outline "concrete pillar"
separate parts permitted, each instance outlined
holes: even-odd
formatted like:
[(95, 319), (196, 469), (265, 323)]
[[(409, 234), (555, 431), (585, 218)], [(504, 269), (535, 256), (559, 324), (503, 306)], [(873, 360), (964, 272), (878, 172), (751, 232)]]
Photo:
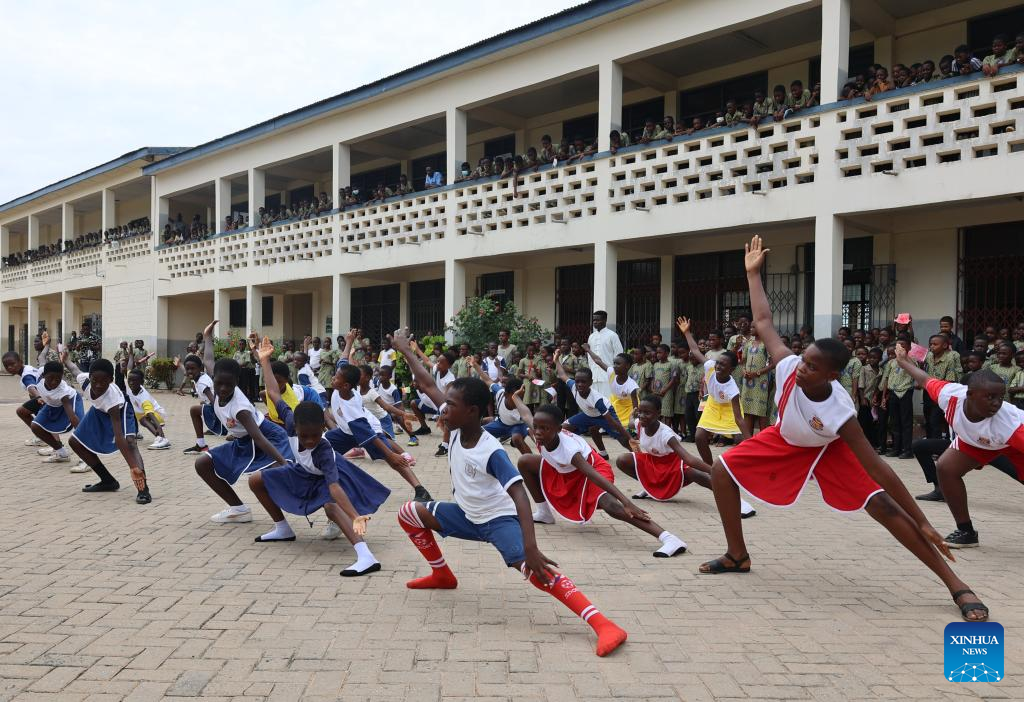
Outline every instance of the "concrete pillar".
[(335, 337), (346, 334), (351, 327), (351, 279), (343, 274), (332, 275), (332, 335)]
[(663, 115), (672, 115), (674, 119), (678, 118), (679, 96), (679, 91), (672, 90), (663, 94)]
[(838, 100), (840, 92), (848, 77), (850, 25), (850, 0), (823, 0), (822, 5), (821, 79), (821, 104), (833, 103)]
[(101, 191), (101, 228), (104, 232), (107, 230), (117, 226), (116, 221), (116, 199), (114, 191), (108, 188)]
[(170, 202), (169, 198), (163, 197), (159, 197), (154, 194), (154, 213), (151, 220), (158, 233), (162, 235), (164, 227), (170, 222)]
[(33, 250), (39, 247), (39, 220), (37, 215), (29, 215), (27, 219), (27, 250)]
[[(220, 288), (214, 288), (213, 292), (214, 294), (213, 311), (214, 317), (220, 321), (219, 327), (225, 334), (230, 328), (230, 303), (231, 297), (228, 290)], [(248, 334), (250, 330), (246, 329), (244, 334)]]
[(458, 175), (460, 166), (467, 158), (467, 112), (453, 107), (446, 111), (446, 143), (447, 171), (444, 175), (445, 183), (453, 183)]
[(814, 283), (813, 333), (815, 337), (831, 337), (841, 324), (842, 300), (844, 222), (841, 218), (830, 213), (818, 214), (815, 220)]
[(615, 245), (607, 242), (595, 242), (594, 247), (594, 296), (593, 311), (604, 310), (608, 313), (607, 327), (615, 332), (617, 319), (617, 303), (616, 305), (618, 253)]
[(231, 214), (231, 181), (226, 178), (216, 178), (214, 182), (215, 195), (214, 214), (215, 226), (214, 231), (219, 233), (224, 231), (226, 218)]
[(335, 143), (332, 148), (332, 189), (331, 198), (336, 209), (342, 205), (339, 199), (339, 191), (343, 188), (348, 187), (351, 183), (351, 149), (350, 145), (341, 143)]
[(516, 307), (521, 313), (525, 314), (527, 304), (526, 273), (525, 269), (513, 269), (513, 289), (512, 300)]
[(61, 291), (61, 322), (60, 335), (54, 334), (53, 335), (59, 343), (66, 343), (72, 330), (77, 330), (77, 321), (74, 309), (75, 305), (74, 294), (67, 291)]
[(265, 186), (265, 171), (260, 169), (248, 168), (249, 220), (249, 226), (258, 226), (258, 210), (265, 206), (265, 199), (266, 195)]
[(14, 350), (14, 340), (9, 333), (10, 317), (10, 308), (9, 303), (4, 302), (0, 302), (0, 354), (5, 353), (10, 350)]
[[(445, 262), (445, 297), (444, 320), (447, 327), (456, 313), (466, 304), (466, 272), (464, 263), (453, 258), (447, 258)], [(446, 331), (445, 335), (449, 344), (455, 339), (451, 333)]]
[(600, 151), (607, 151), (610, 147), (610, 131), (615, 130), (620, 130), (622, 122), (622, 108), (623, 78), (621, 65), (609, 59), (601, 61), (599, 65), (598, 124), (598, 143)]
[[(410, 316), (409, 309), (410, 305), (409, 292), (409, 282), (400, 282), (399, 301), (399, 321), (400, 327), (405, 328), (410, 326)], [(388, 333), (390, 330), (386, 330)]]
[[(5, 260), (11, 253), (10, 239), (11, 235), (9, 227), (0, 225), (0, 257)], [(2, 265), (2, 260), (0, 260), (0, 265)]]
[(891, 78), (891, 68), (894, 56), (894, 37), (891, 35), (877, 37), (874, 41), (874, 62), (883, 66), (889, 70)]
[(170, 298), (165, 296), (158, 296), (155, 300), (155, 311), (154, 315), (156, 322), (156, 347), (158, 355), (165, 357), (173, 357), (174, 354), (181, 353), (181, 350), (168, 348), (169, 324), (169, 302)]
[(530, 145), (526, 141), (526, 128), (520, 129), (514, 131), (515, 143), (514, 155), (525, 155), (526, 152)]
[(39, 332), (40, 309), (39, 298), (35, 297), (27, 297), (27, 315), (28, 337), (27, 341), (28, 347), (28, 357), (23, 360), (31, 366), (36, 364), (36, 356), (33, 345), (34, 339)]
[(75, 216), (74, 205), (66, 202), (62, 204), (61, 221), (62, 222), (61, 235), (62, 241), (67, 242), (72, 242), (75, 237), (75, 225), (74, 227)]
[(659, 325), (663, 340), (668, 340), (672, 338), (675, 326), (674, 321), (676, 314), (674, 307), (674, 255), (660, 256), (660, 292)]
[[(263, 319), (262, 310), (262, 299), (263, 295), (262, 288), (252, 285), (246, 285), (246, 334), (254, 331), (262, 336)], [(223, 321), (221, 326), (223, 329)]]

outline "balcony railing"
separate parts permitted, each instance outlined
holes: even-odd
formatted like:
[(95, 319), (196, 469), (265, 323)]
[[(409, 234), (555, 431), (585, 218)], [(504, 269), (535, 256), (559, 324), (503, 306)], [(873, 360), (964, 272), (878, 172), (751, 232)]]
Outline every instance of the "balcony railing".
[(345, 252), (356, 252), (404, 244), (419, 244), (443, 238), (448, 222), (448, 205), (451, 195), (451, 189), (433, 189), (402, 198), (393, 198), (380, 203), (344, 210), (339, 216), (340, 251)]

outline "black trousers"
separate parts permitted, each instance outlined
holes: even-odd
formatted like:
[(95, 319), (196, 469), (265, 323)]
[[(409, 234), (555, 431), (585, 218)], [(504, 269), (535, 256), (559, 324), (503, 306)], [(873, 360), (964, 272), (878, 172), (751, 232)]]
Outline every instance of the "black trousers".
[[(926, 438), (914, 441), (912, 445), (913, 452), (922, 469), (926, 481), (938, 486), (936, 462), (939, 456), (950, 446), (951, 442), (947, 439), (934, 439)], [(1006, 456), (999, 456), (989, 464), (1014, 479), (1023, 482), (1015, 465)]]
[(258, 389), (257, 384), (257, 378), (255, 369), (250, 367), (242, 367), (240, 372), (239, 381), (239, 387), (248, 399), (252, 402), (256, 402)]
[(698, 410), (700, 402), (700, 393), (695, 391), (686, 393), (684, 408), (685, 408), (685, 420), (687, 432), (687, 436), (693, 440), (699, 419), (699, 414)]
[(922, 397), (922, 404), (925, 423), (926, 437), (929, 439), (940, 439), (948, 436), (948, 427), (946, 423), (944, 414), (938, 404), (932, 400), (931, 396), (925, 391)]
[(872, 415), (872, 407), (868, 407), (860, 406), (858, 412), (858, 421), (868, 441), (872, 447), (877, 447), (885, 445), (879, 440), (879, 423)]
[(888, 392), (888, 411), (893, 423), (893, 449), (898, 451), (902, 454), (911, 452), (913, 439), (913, 400), (914, 392), (912, 388), (899, 398), (893, 391)]

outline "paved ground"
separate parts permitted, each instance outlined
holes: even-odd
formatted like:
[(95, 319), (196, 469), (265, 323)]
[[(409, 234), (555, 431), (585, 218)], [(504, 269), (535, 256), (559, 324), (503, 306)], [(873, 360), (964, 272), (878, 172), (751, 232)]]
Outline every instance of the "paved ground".
[[(221, 507), (179, 451), (188, 443), (185, 398), (160, 395), (171, 416), (172, 451), (145, 453), (155, 499), (150, 506), (135, 506), (132, 489), (90, 497), (78, 492), (89, 476), (69, 475), (65, 466), (44, 466), (22, 442), (27, 433), (13, 415), (22, 393), (13, 378), (0, 378), (0, 436), (10, 460), (0, 469), (0, 699), (145, 700), (182, 696), (243, 700), (464, 700), (726, 699), (847, 700), (914, 697), (922, 700), (1024, 698), (1024, 608), (1019, 595), (1024, 575), (1024, 545), (1018, 537), (1024, 491), (991, 468), (969, 478), (983, 548), (962, 554), (958, 567), (1007, 630), (1007, 678), (999, 684), (954, 684), (942, 678), (942, 629), (959, 618), (941, 585), (866, 516), (844, 517), (824, 508), (813, 486), (797, 509), (763, 512), (747, 526), (755, 570), (749, 576), (698, 576), (697, 563), (723, 550), (711, 494), (693, 486), (676, 502), (651, 506), (658, 519), (689, 542), (692, 553), (665, 562), (651, 558), (652, 539), (603, 517), (584, 529), (562, 524), (541, 528), (541, 543), (601, 609), (629, 631), (630, 642), (608, 659), (595, 658), (591, 631), (559, 605), (521, 582), (488, 546), (452, 541), (441, 544), (461, 583), (458, 591), (408, 592), (403, 582), (427, 568), (393, 518), (408, 491), (382, 463), (371, 469), (397, 492), (370, 526), (369, 541), (385, 570), (368, 578), (341, 579), (337, 572), (354, 559), (347, 543), (317, 540), (323, 516), (311, 530), (299, 517), (291, 520), (300, 538), (293, 544), (257, 545), (252, 541), (270, 522), (247, 492), (259, 516), (251, 525), (220, 526), (206, 519)], [(417, 472), (436, 496), (447, 493), (447, 464), (431, 457), (436, 445), (423, 442)], [(924, 490), (916, 465), (893, 461), (913, 492)], [(927, 504), (927, 512), (944, 533), (952, 526), (945, 505)], [(130, 486), (124, 464), (113, 460), (114, 474)]]

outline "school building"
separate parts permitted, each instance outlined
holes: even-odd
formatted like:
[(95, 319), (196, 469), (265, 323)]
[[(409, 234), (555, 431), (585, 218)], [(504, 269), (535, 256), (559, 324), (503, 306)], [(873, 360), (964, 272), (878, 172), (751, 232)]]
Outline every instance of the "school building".
[[(937, 61), (961, 43), (985, 54), (994, 34), (1024, 31), (1024, 4), (1004, 0), (594, 0), (355, 89), (192, 148), (142, 148), (0, 206), (0, 239), (4, 256), (150, 217), (153, 232), (11, 266), (0, 270), (0, 346), (23, 351), (41, 327), (68, 337), (87, 320), (102, 334), (104, 354), (112, 354), (119, 340), (140, 338), (162, 354), (175, 354), (213, 317), (238, 330), (263, 329), (276, 339), (338, 333), (356, 325), (374, 337), (401, 325), (420, 333), (440, 330), (470, 295), (487, 294), (513, 302), (550, 329), (584, 338), (594, 309), (605, 309), (627, 345), (657, 329), (668, 334), (678, 313), (706, 325), (727, 320), (748, 306), (741, 245), (757, 232), (772, 248), (766, 282), (779, 328), (793, 330), (807, 323), (820, 337), (841, 326), (883, 326), (898, 312), (912, 312), (920, 331), (935, 329), (941, 315), (953, 315), (965, 339), (986, 324), (1006, 325), (1024, 318), (1024, 65), (1006, 67), (993, 77), (975, 73), (886, 92), (869, 101), (838, 99), (845, 81), (868, 66)], [(712, 116), (730, 99), (741, 101), (795, 79), (821, 86), (821, 105), (777, 121), (713, 129), (609, 152), (612, 129), (636, 134), (646, 118)], [(539, 147), (543, 137), (597, 136), (597, 154), (507, 178), (452, 182), (462, 163)], [(339, 190), (396, 181), (399, 172), (421, 187), (426, 165), (443, 172), (446, 186), (339, 209)], [(317, 196), (328, 192), (335, 208), (312, 218), (220, 231), (233, 215), (258, 223), (258, 211)], [(207, 239), (168, 245), (161, 232), (180, 215), (186, 224), (198, 217), (214, 234)]]

